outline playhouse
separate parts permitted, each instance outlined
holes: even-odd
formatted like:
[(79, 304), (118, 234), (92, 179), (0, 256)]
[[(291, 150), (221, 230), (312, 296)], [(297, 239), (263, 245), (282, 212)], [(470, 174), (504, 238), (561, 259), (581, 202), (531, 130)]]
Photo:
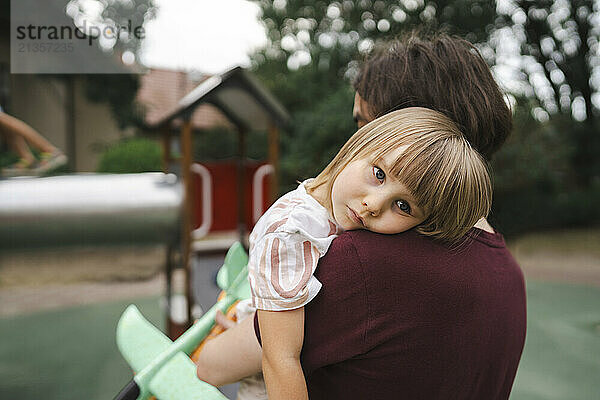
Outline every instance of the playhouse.
[[(168, 336), (175, 337), (187, 327), (191, 320), (191, 308), (193, 304), (190, 259), (192, 255), (220, 251), (225, 252), (236, 240), (247, 245), (248, 235), (257, 220), (276, 198), (278, 185), (279, 131), (287, 122), (289, 117), (284, 107), (248, 72), (238, 66), (220, 75), (214, 75), (206, 79), (178, 101), (177, 105), (147, 128), (160, 136), (163, 147), (163, 172), (178, 171), (182, 180), (184, 191), (181, 240), (181, 265), (185, 273), (185, 292), (188, 322), (179, 324), (168, 318)], [(203, 133), (193, 129), (192, 118), (196, 109), (210, 103), (222, 113), (231, 125), (237, 136), (237, 154), (235, 158), (227, 161), (197, 163), (193, 160), (192, 151), (194, 137)], [(247, 135), (253, 131), (267, 132), (267, 159), (258, 161), (246, 159)], [(175, 263), (167, 262), (167, 299), (171, 299), (172, 277)], [(171, 159), (171, 148), (174, 144), (178, 146), (181, 156), (179, 160)]]

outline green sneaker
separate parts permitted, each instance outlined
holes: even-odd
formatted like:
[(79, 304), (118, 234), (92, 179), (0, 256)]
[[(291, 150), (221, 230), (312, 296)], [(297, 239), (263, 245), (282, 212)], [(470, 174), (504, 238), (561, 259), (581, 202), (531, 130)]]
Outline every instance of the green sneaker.
[(38, 175), (34, 171), (32, 167), (34, 163), (25, 159), (21, 158), (15, 163), (1, 170), (1, 175), (4, 177), (30, 176)]
[(51, 153), (44, 152), (40, 154), (40, 159), (33, 170), (37, 175), (41, 175), (45, 174), (62, 166), (66, 164), (68, 160), (65, 154), (59, 151)]

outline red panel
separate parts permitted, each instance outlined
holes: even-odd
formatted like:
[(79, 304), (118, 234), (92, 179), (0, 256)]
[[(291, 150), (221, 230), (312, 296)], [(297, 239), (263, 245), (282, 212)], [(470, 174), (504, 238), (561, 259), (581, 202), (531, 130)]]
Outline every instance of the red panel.
[[(237, 229), (238, 214), (237, 166), (233, 160), (220, 162), (200, 163), (209, 170), (212, 178), (212, 200), (213, 206), (212, 215), (213, 221), (209, 232), (229, 231)], [(266, 164), (265, 162), (247, 161), (245, 171), (245, 201), (245, 222), (249, 231), (253, 228), (252, 215), (252, 184), (254, 174), (259, 167)], [(202, 222), (202, 178), (197, 174), (193, 174), (194, 196), (194, 228), (198, 228)], [(263, 182), (262, 188), (263, 194), (263, 212), (270, 206), (269, 191), (269, 181), (268, 176)]]

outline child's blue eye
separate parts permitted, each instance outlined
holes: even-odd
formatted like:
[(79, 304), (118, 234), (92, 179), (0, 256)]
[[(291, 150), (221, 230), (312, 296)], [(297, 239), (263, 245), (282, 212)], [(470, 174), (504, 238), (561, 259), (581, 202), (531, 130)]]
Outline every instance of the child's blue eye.
[(373, 168), (373, 174), (379, 181), (383, 181), (385, 178), (385, 173), (379, 168), (375, 166)]
[(406, 201), (402, 200), (397, 200), (396, 202), (396, 206), (403, 212), (410, 214), (411, 210), (411, 208), (409, 204)]

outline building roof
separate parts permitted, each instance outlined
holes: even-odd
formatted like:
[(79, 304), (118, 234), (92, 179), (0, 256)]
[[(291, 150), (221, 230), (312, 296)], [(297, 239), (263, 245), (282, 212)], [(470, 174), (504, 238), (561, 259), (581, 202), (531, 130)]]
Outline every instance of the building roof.
[[(169, 115), (178, 105), (179, 101), (191, 92), (201, 83), (211, 77), (207, 75), (196, 78), (184, 71), (179, 71), (164, 69), (150, 69), (147, 73), (141, 76), (137, 99), (145, 109), (144, 123), (148, 126), (154, 126)], [(233, 128), (232, 124), (220, 110), (207, 102), (198, 106), (192, 115), (191, 121), (194, 129), (207, 129), (219, 126)], [(181, 125), (181, 120), (173, 120), (173, 127)]]
[(235, 67), (223, 73), (211, 76), (199, 82), (199, 84), (179, 100), (177, 104), (150, 126), (153, 128), (168, 125), (191, 114), (192, 119), (197, 111), (208, 104), (213, 106), (217, 109), (234, 125), (239, 129), (246, 131), (251, 130), (267, 130), (271, 126), (284, 127), (290, 119), (289, 115), (285, 109), (269, 91), (261, 85), (251, 73), (239, 67)]

